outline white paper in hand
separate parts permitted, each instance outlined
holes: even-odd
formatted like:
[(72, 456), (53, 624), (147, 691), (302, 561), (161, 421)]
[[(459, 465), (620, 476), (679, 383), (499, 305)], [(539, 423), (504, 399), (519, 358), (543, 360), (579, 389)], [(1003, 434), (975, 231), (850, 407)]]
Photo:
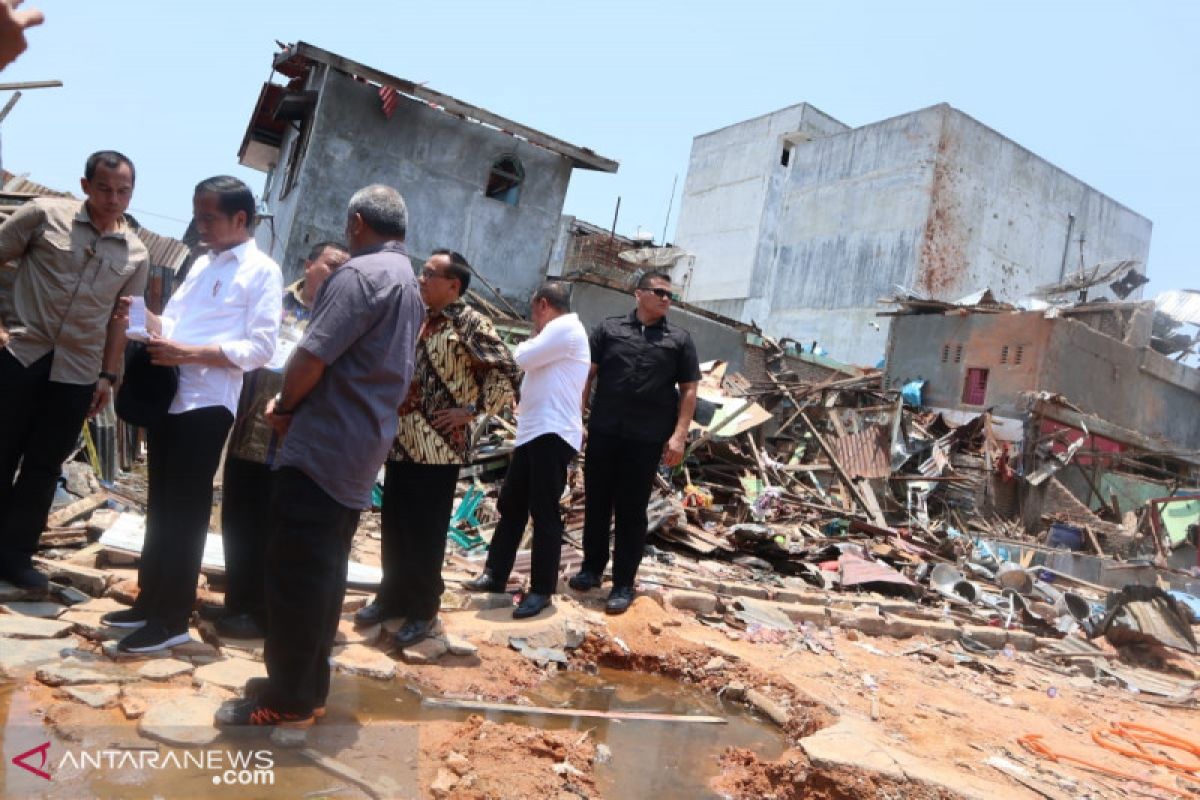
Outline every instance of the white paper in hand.
[(146, 328), (146, 309), (144, 297), (134, 296), (132, 300), (129, 313), (129, 321), (126, 333), (127, 338), (146, 342), (149, 338), (149, 334)]

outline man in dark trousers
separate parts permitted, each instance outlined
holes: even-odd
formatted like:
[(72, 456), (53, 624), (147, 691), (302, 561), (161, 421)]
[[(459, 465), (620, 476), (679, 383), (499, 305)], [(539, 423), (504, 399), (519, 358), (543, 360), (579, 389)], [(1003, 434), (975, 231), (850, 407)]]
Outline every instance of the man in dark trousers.
[(586, 329), (571, 310), (568, 287), (560, 282), (549, 282), (537, 290), (530, 303), (535, 335), (517, 347), (513, 358), (525, 372), (520, 391), (516, 445), (498, 500), (499, 517), (482, 574), (464, 585), (470, 591), (503, 592), (529, 519), (533, 518), (530, 588), (512, 615), (517, 619), (533, 617), (550, 605), (559, 579), (563, 526), (559, 503), (566, 481), (567, 469), (582, 445), (582, 394), (590, 367)]
[(647, 527), (647, 507), (658, 465), (677, 466), (683, 458), (700, 375), (696, 350), (689, 333), (666, 319), (673, 293), (669, 274), (651, 271), (640, 278), (635, 294), (637, 306), (629, 315), (608, 318), (594, 328), (590, 336), (591, 360), (589, 383), (595, 382), (595, 397), (591, 406), (584, 469), (585, 490), (584, 559), (581, 570), (568, 583), (579, 592), (598, 587), (609, 557), (610, 524), (615, 514), (615, 544), (613, 556), (612, 587), (605, 610), (615, 614), (626, 612), (633, 599), (636, 575), (645, 546)]
[(139, 653), (155, 652), (186, 643), (212, 510), (213, 482), (240, 395), (244, 373), (267, 364), (275, 350), (281, 314), (282, 276), (278, 265), (257, 247), (252, 238), (256, 211), (255, 196), (246, 184), (232, 176), (217, 176), (198, 183), (193, 196), (194, 220), (207, 253), (198, 260), (159, 316), (147, 311), (145, 325), (151, 336), (147, 349), (153, 364), (178, 368), (178, 388), (166, 414), (147, 428), (148, 495), (145, 536), (138, 572), (139, 593), (132, 608), (107, 613), (101, 620), (109, 626), (134, 629), (117, 644), (121, 651)]
[(407, 392), (413, 371), (415, 343), (426, 312), (404, 244), (408, 215), (402, 196), (392, 187), (373, 184), (355, 193), (348, 205), (346, 235), (352, 257), (328, 278), (318, 296), (307, 330), (288, 361), (282, 390), (268, 407), (267, 417), (284, 442), (277, 458), (272, 510), (274, 521), (268, 545), (266, 582), (268, 625), (264, 656), (269, 677), (247, 684), (243, 699), (227, 702), (216, 714), (220, 724), (307, 727), (323, 712), (330, 683), (330, 658), (344, 596), (350, 547), (362, 508), (369, 507), (375, 479), (397, 432), (397, 409)]
[(125, 322), (132, 296), (144, 293), (148, 272), (148, 251), (124, 218), (134, 190), (135, 170), (128, 157), (114, 151), (98, 151), (87, 159), (81, 184), (86, 199), (36, 198), (22, 205), (0, 227), (0, 261), (17, 272), (0, 290), (0, 577), (28, 590), (46, 590), (48, 579), (32, 567), (32, 557), (45, 524), (63, 463), (78, 440), (85, 418), (100, 412), (109, 401), (122, 361)]
[(222, 484), (221, 523), (226, 572), (225, 603), (215, 621), (217, 633), (230, 638), (254, 639), (264, 637), (266, 620), (264, 580), (267, 533), (270, 526), (270, 497), (272, 485), (272, 467), (280, 441), (264, 417), (266, 405), (282, 387), (284, 369), (292, 350), (301, 337), (308, 321), (317, 292), (327, 277), (350, 257), (343, 245), (332, 242), (320, 242), (313, 246), (303, 264), (303, 277), (286, 288), (283, 297), (283, 315), (275, 354), (267, 365), (246, 375), (227, 449)]
[(355, 615), (358, 626), (376, 624), (389, 617), (404, 617), (406, 621), (392, 639), (398, 647), (408, 647), (434, 633), (444, 585), (441, 576), (449, 524), (460, 468), (471, 460), (470, 428), (477, 418), (498, 413), (511, 403), (520, 376), (507, 345), (499, 338), (490, 320), (470, 307), (461, 299), (470, 284), (471, 268), (462, 254), (444, 249), (435, 251), (425, 264), (417, 280), (428, 312), (418, 340), (414, 375), (407, 398), (400, 409), (399, 431), (387, 463), (381, 517), (383, 579), (375, 600)]

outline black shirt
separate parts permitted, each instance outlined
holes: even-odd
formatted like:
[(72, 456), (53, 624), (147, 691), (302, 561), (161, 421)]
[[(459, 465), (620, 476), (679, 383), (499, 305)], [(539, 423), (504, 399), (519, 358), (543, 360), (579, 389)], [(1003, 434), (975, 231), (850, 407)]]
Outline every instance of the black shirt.
[(678, 416), (679, 394), (676, 385), (700, 381), (700, 372), (696, 350), (690, 334), (682, 328), (671, 324), (664, 318), (651, 326), (643, 326), (633, 311), (627, 315), (607, 318), (593, 329), (590, 336), (591, 360), (598, 367), (588, 432), (615, 435), (646, 442), (665, 443), (673, 433)]

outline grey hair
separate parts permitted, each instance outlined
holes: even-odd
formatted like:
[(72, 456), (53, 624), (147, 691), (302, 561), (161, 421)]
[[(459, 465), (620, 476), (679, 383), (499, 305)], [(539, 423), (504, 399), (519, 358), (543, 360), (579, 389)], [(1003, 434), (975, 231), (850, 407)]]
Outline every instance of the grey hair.
[(382, 184), (373, 184), (358, 190), (351, 198), (348, 205), (348, 216), (361, 215), (365, 224), (376, 233), (385, 236), (393, 236), (401, 239), (405, 238), (407, 227), (407, 209), (404, 199), (396, 189)]

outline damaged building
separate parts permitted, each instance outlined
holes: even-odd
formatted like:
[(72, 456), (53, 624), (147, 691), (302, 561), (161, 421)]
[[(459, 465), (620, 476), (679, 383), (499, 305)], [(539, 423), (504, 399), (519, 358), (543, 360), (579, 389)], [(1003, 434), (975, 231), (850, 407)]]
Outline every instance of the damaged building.
[[(1115, 549), (1132, 544), (1139, 524), (1153, 525), (1179, 554), (1162, 553), (1167, 562), (1186, 568), (1197, 563), (1191, 527), (1200, 513), (1200, 471), (1200, 369), (1187, 365), (1176, 345), (1195, 338), (1172, 333), (1177, 323), (1150, 302), (1106, 302), (1027, 310), (998, 302), (989, 292), (972, 306), (906, 298), (892, 318), (883, 383), (886, 388), (911, 391), (921, 404), (953, 424), (963, 424), (988, 411), (992, 430), (1015, 463), (1038, 464), (995, 511), (1001, 515), (1022, 517), (1027, 528), (1036, 529), (1042, 516), (1058, 514), (1064, 521), (1105, 531)], [(1150, 503), (1145, 524), (1129, 513)]]
[(409, 206), (410, 226), (407, 246), (415, 261), (425, 258), (433, 249), (446, 247), (462, 252), (489, 284), (520, 309), (545, 276), (560, 227), (565, 194), (574, 168), (616, 173), (616, 161), (444, 94), (299, 41), (273, 56), (272, 69), (287, 82), (264, 84), (239, 151), (240, 164), (268, 173), (263, 196), (265, 212), (257, 231), (257, 244), (283, 266), (286, 278), (295, 279), (312, 243), (343, 238), (345, 206), (354, 190), (379, 181), (399, 188)]
[(1151, 238), (1152, 222), (959, 110), (944, 103), (853, 129), (805, 103), (697, 136), (693, 143), (675, 242), (695, 257), (677, 276), (690, 302), (744, 322), (754, 321), (770, 336), (817, 342), (842, 362), (874, 364), (884, 355), (887, 322), (875, 320), (879, 300), (894, 294), (897, 286), (928, 299), (948, 301), (989, 285), (999, 300), (1013, 302), (1086, 266), (1117, 260), (1136, 261), (1144, 274)]

